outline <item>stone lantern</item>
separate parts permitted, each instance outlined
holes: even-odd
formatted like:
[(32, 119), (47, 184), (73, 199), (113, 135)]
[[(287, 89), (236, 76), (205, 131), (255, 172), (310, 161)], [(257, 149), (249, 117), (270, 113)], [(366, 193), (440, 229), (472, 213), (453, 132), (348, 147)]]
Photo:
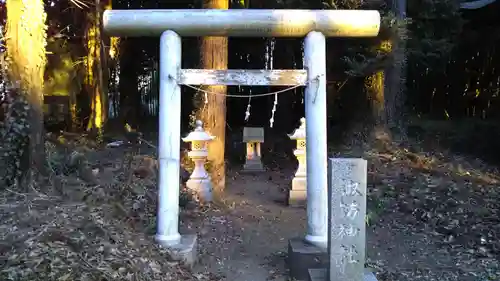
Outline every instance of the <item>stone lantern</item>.
[(243, 168), (243, 172), (261, 172), (265, 170), (262, 164), (261, 157), (262, 157), (261, 152), (261, 145), (264, 141), (264, 129), (260, 127), (244, 127), (243, 134), (243, 140), (246, 144), (246, 161)]
[(288, 204), (291, 206), (303, 206), (306, 204), (307, 192), (307, 177), (306, 170), (307, 172), (306, 163), (306, 129), (305, 118), (301, 118), (301, 123), (300, 127), (296, 129), (292, 135), (289, 135), (290, 139), (295, 140), (296, 142), (296, 149), (294, 150), (294, 154), (298, 161), (298, 167), (296, 172), (292, 181), (292, 186), (289, 191), (288, 198)]
[(212, 187), (211, 178), (205, 169), (204, 165), (207, 159), (208, 155), (207, 147), (209, 142), (215, 138), (204, 131), (202, 121), (198, 120), (196, 122), (196, 128), (183, 139), (184, 142), (191, 142), (191, 150), (188, 154), (195, 164), (194, 169), (189, 179), (186, 183), (187, 188), (195, 192), (203, 202), (212, 202)]

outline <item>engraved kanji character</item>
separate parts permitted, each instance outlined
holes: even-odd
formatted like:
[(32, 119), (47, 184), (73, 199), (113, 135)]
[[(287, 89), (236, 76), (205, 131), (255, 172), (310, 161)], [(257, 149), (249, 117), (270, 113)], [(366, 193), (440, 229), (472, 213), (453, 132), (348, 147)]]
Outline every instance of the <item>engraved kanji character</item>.
[(337, 238), (341, 238), (344, 237), (345, 232), (344, 227), (344, 225), (337, 225), (335, 226), (334, 227), (334, 233), (333, 231), (332, 235)]
[(333, 236), (338, 238), (342, 238), (346, 236), (351, 237), (355, 236), (359, 233), (359, 229), (351, 225), (343, 224), (335, 227), (336, 232), (332, 234), (334, 235)]
[(344, 186), (343, 192), (342, 195), (345, 196), (361, 196), (362, 194), (360, 190), (359, 189), (359, 183), (352, 181), (348, 181)]
[(343, 246), (336, 248), (331, 251), (330, 258), (334, 261), (331, 265), (332, 269), (339, 270), (339, 273), (344, 274), (345, 272), (344, 260), (345, 258), (346, 248)]
[(350, 237), (354, 237), (355, 236), (359, 233), (359, 229), (355, 227), (352, 225), (346, 225), (348, 226), (344, 228), (345, 230), (345, 232), (346, 236)]
[(347, 204), (341, 203), (341, 207), (344, 213), (345, 217), (349, 218), (350, 219), (354, 219), (358, 214), (360, 210), (359, 209), (359, 205), (355, 202), (351, 202), (353, 203)]
[(358, 252), (355, 246), (353, 245), (343, 251), (345, 252), (345, 259), (347, 263), (354, 264), (359, 262), (359, 261), (356, 257), (358, 253)]

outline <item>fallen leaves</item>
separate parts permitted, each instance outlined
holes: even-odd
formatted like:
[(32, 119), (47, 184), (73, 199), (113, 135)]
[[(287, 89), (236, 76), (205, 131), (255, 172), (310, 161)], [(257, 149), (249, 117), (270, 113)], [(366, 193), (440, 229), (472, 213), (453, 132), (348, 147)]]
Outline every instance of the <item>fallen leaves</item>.
[[(500, 188), (495, 177), (496, 171), (478, 160), (473, 161), (453, 154), (439, 153), (411, 152), (403, 147), (381, 155), (376, 151), (369, 151), (366, 156), (371, 164), (370, 176), (375, 184), (369, 186), (369, 210), (378, 212), (376, 216), (385, 219), (375, 223), (375, 228), (397, 228), (399, 224), (410, 236), (423, 234), (432, 245), (437, 245), (439, 251), (452, 258), (446, 264), (454, 274), (435, 276), (441, 269), (397, 272), (397, 268), (393, 273), (381, 278), (383, 280), (500, 280), (500, 240), (498, 236), (500, 232)], [(436, 255), (434, 246), (427, 246), (420, 250), (430, 256)], [(487, 279), (469, 279), (478, 277)]]
[[(0, 273), (0, 280), (55, 280), (59, 281), (72, 280), (90, 281), (117, 280), (145, 281), (152, 280), (201, 280), (175, 262), (171, 260), (167, 249), (159, 248), (149, 233), (154, 232), (156, 209), (156, 187), (153, 182), (137, 179), (126, 185), (127, 172), (120, 168), (120, 158), (111, 159), (97, 147), (93, 150), (105, 156), (97, 161), (85, 159), (88, 166), (95, 170), (101, 170), (105, 165), (112, 171), (113, 179), (92, 183), (81, 179), (72, 171), (61, 169), (43, 186), (34, 186), (29, 193), (21, 193), (7, 189), (0, 193)], [(52, 165), (61, 165), (65, 158), (53, 146), (49, 146), (52, 150)]]
[[(55, 169), (58, 173), (41, 192), (35, 187), (27, 194), (8, 189), (0, 193), (0, 280), (80, 280), (84, 281), (121, 280), (147, 281), (152, 280), (217, 280), (217, 276), (206, 274), (194, 275), (169, 259), (168, 251), (158, 247), (149, 234), (154, 234), (156, 210), (156, 185), (153, 177), (136, 178), (128, 183), (129, 171), (123, 167), (123, 151), (111, 158), (113, 148), (100, 152), (97, 145), (90, 149), (83, 149), (89, 169), (96, 174), (97, 184), (74, 176), (76, 171), (65, 169)], [(383, 151), (369, 150), (364, 156), (369, 162), (368, 226), (377, 237), (368, 235), (368, 265), (376, 270), (380, 281), (465, 281), (500, 280), (500, 193), (498, 172), (484, 163), (447, 153), (430, 153), (402, 147)], [(269, 243), (271, 232), (280, 239), (287, 239), (290, 231), (283, 233), (286, 224), (297, 226), (297, 217), (284, 218), (283, 214), (261, 207), (269, 193), (265, 193), (252, 198), (246, 198), (210, 217), (199, 233), (213, 245), (211, 253), (203, 253), (209, 248), (200, 249), (203, 254), (219, 259), (227, 254), (230, 242), (238, 255), (244, 255), (242, 244), (252, 240), (252, 245)], [(227, 215), (250, 208), (260, 215), (241, 214), (241, 221)], [(66, 158), (55, 153), (51, 163), (55, 166)], [(183, 217), (207, 216), (205, 214), (184, 212)], [(108, 171), (113, 176), (103, 181), (103, 171)], [(344, 156), (353, 149), (345, 148)], [(261, 235), (254, 233), (257, 226)], [(407, 264), (397, 262), (407, 259)]]

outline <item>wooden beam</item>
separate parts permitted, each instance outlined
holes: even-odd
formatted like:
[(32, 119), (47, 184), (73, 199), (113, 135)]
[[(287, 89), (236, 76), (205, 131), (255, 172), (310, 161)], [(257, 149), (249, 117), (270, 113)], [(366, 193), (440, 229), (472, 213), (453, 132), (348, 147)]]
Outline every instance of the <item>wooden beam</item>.
[(307, 81), (307, 70), (234, 70), (236, 69), (228, 70), (189, 69), (181, 69), (179, 84), (190, 85), (225, 85), (229, 86), (234, 85), (259, 86), (284, 86), (305, 85)]
[(378, 11), (372, 10), (310, 10), (234, 9), (225, 10), (213, 9), (197, 9), (159, 10), (106, 10), (103, 15), (103, 26), (106, 33), (111, 36), (160, 36), (165, 30), (171, 30), (182, 36), (218, 36), (251, 37), (303, 37), (313, 30), (323, 33), (326, 37), (370, 37), (377, 36), (380, 28), (380, 15)]

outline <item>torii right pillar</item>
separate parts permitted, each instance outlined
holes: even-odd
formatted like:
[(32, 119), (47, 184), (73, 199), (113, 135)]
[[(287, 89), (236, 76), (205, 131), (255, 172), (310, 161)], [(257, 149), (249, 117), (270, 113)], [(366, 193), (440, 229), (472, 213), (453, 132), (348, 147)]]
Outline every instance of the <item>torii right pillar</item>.
[(326, 37), (320, 32), (312, 31), (306, 37), (304, 43), (304, 67), (308, 72), (308, 77), (309, 83), (306, 87), (304, 96), (305, 110), (305, 119), (307, 120), (306, 133), (306, 151), (307, 181), (307, 229), (305, 241), (323, 249), (327, 249), (328, 237), (328, 208), (327, 177), (327, 121), (326, 88)]
[(305, 107), (306, 131), (307, 201), (307, 228), (305, 238), (294, 238), (289, 240), (288, 249), (288, 266), (290, 270), (290, 276), (298, 280), (306, 280), (308, 276), (308, 270), (325, 266), (328, 262), (328, 195), (327, 142), (326, 67), (326, 38), (321, 32), (313, 31), (306, 36), (304, 43), (304, 67), (308, 73), (308, 83), (305, 90), (304, 99)]

